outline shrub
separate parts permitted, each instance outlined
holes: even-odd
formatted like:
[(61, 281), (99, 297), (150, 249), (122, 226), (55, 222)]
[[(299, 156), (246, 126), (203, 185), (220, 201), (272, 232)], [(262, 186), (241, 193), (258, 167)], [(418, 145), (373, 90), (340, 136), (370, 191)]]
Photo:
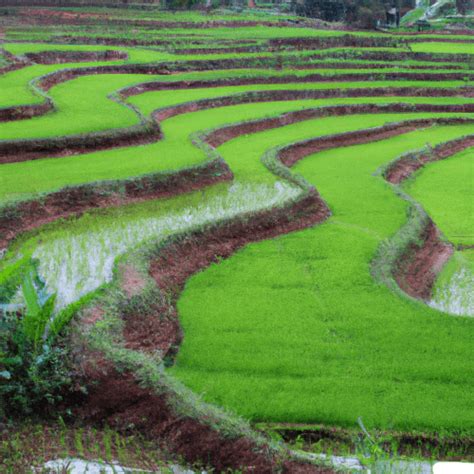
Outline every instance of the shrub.
[(25, 308), (4, 310), (0, 322), (0, 416), (5, 417), (29, 415), (40, 409), (43, 411), (48, 405), (52, 405), (61, 400), (64, 387), (71, 382), (70, 372), (67, 364), (67, 350), (59, 343), (47, 337), (47, 325), (53, 313), (55, 299), (55, 295), (47, 295), (44, 284), (38, 276), (35, 264), (32, 264), (24, 277), (22, 289), (25, 300)]

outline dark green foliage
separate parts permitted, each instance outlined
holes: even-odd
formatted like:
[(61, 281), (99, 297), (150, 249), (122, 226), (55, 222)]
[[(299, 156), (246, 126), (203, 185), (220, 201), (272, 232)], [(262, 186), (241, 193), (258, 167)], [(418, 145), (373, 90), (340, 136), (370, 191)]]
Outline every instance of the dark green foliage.
[[(344, 22), (350, 25), (366, 29), (374, 29), (378, 21), (385, 21), (387, 7), (388, 3), (381, 0), (305, 0), (302, 2), (297, 2), (296, 9), (298, 14), (322, 19), (329, 22), (338, 21)], [(391, 4), (396, 2), (388, 2)]]
[(469, 0), (456, 0), (456, 6), (457, 12), (461, 15), (466, 15), (469, 10), (470, 8), (471, 10), (473, 6), (471, 1)]
[(35, 413), (39, 409), (43, 412), (46, 407), (61, 400), (63, 388), (71, 382), (70, 374), (65, 364), (67, 357), (67, 350), (59, 345), (52, 346), (48, 342), (35, 349), (34, 343), (25, 333), (21, 318), (16, 313), (9, 313), (0, 320), (0, 416), (4, 417), (19, 416)]
[(53, 344), (52, 338), (47, 338), (47, 326), (53, 313), (55, 296), (47, 294), (43, 283), (38, 276), (36, 266), (31, 264), (23, 279), (22, 290), (25, 301), (25, 309), (4, 309), (0, 321), (0, 416), (7, 417), (34, 413), (39, 407), (43, 411), (45, 407), (61, 400), (63, 387), (70, 384), (71, 380), (67, 365), (67, 351), (58, 343)]

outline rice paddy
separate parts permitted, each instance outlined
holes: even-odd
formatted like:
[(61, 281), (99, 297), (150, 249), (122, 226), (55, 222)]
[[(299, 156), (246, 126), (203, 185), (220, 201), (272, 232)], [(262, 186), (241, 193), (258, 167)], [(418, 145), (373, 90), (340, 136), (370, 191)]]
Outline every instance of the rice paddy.
[[(183, 335), (172, 351), (153, 361), (156, 369), (209, 403), (255, 423), (327, 426), (336, 429), (353, 429), (359, 417), (370, 430), (436, 439), (440, 434), (470, 441), (474, 435), (472, 343), (474, 324), (474, 76), (472, 35), (383, 33), (329, 29), (255, 13), (213, 15), (214, 27), (206, 26), (209, 18), (198, 14), (89, 9), (90, 18), (68, 17), (63, 9), (51, 9), (58, 17), (57, 25), (34, 10), (35, 27), (20, 18), (5, 21), (0, 66), (0, 304), (29, 307), (21, 279), (33, 263), (48, 295), (55, 295), (51, 322), (67, 312), (70, 331), (82, 324), (80, 314), (118, 285), (119, 263), (147, 255), (145, 274), (154, 278), (154, 263), (172, 242), (182, 243), (204, 233), (187, 260), (205, 259), (204, 240), (218, 246), (221, 226), (240, 225), (239, 246), (187, 273), (178, 295), (160, 297), (177, 310), (158, 315), (161, 321), (174, 316)], [(217, 160), (229, 173), (205, 178), (201, 171)], [(308, 215), (298, 207), (309, 197), (318, 203), (320, 215)], [(281, 226), (276, 216), (265, 226), (258, 218), (287, 214), (289, 226)], [(125, 329), (117, 346), (131, 351)], [(148, 191), (156, 179), (174, 184)], [(178, 250), (169, 262), (170, 268), (181, 258)], [(141, 139), (129, 138), (133, 130), (142, 130)], [(130, 22), (132, 30), (121, 31), (121, 21)], [(147, 314), (139, 303), (133, 317)], [(154, 291), (164, 292), (157, 277)], [(107, 14), (108, 24), (94, 17)]]

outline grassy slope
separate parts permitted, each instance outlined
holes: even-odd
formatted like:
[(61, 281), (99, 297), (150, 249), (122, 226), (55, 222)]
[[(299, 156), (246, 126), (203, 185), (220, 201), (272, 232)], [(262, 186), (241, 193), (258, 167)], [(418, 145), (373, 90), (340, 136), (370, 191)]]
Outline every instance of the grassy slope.
[[(447, 127), (420, 131), (381, 142), (319, 153), (303, 161), (295, 168), (319, 189), (333, 211), (333, 217), (318, 227), (250, 246), (233, 257), (193, 277), (178, 304), (185, 337), (173, 373), (207, 398), (256, 420), (312, 422), (353, 425), (359, 415), (371, 426), (413, 430), (474, 429), (474, 420), (471, 408), (472, 366), (469, 361), (473, 320), (451, 317), (393, 294), (384, 286), (376, 283), (370, 274), (370, 262), (380, 241), (392, 235), (404, 223), (406, 206), (381, 179), (371, 176), (374, 170), (406, 150), (464, 134), (466, 127)], [(273, 132), (265, 132), (236, 140), (221, 147), (222, 154), (230, 162), (248, 154), (258, 155), (268, 146), (284, 139)]]

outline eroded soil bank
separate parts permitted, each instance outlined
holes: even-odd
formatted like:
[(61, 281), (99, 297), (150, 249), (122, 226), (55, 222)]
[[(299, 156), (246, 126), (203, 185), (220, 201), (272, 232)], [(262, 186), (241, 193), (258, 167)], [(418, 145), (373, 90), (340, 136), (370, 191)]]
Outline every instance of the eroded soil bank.
[(439, 231), (431, 220), (421, 234), (421, 244), (412, 244), (406, 251), (402, 258), (397, 263), (397, 267), (393, 273), (399, 286), (404, 292), (413, 297), (424, 300), (430, 299), (432, 291), (437, 275), (453, 253), (453, 246), (441, 240)]

